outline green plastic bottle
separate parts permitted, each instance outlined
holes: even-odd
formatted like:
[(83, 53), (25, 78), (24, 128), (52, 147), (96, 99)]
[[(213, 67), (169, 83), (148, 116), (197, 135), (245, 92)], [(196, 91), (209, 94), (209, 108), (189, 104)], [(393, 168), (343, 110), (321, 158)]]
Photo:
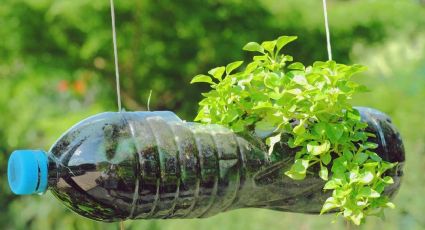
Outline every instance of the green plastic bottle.
[[(129, 219), (198, 218), (211, 216), (224, 211), (249, 207), (264, 208), (289, 212), (312, 213), (319, 213), (324, 202), (331, 195), (323, 191), (324, 181), (317, 176), (309, 176), (301, 181), (294, 181), (282, 173), (293, 163), (294, 150), (288, 147), (284, 140), (276, 146), (273, 154), (269, 155), (262, 139), (254, 136), (239, 137), (228, 129), (217, 125), (204, 125), (183, 121), (171, 112), (107, 112), (89, 118), (79, 123), (66, 132), (47, 153), (40, 150), (17, 150), (10, 157), (8, 171), (9, 184), (13, 192), (19, 195), (43, 193), (49, 190), (67, 207), (79, 214), (95, 220), (111, 222)], [(393, 177), (395, 183), (387, 188), (385, 193), (392, 196), (400, 186), (404, 156), (403, 144), (398, 133), (387, 116), (375, 110), (364, 108), (358, 108), (364, 121), (369, 124), (368, 130), (377, 136), (372, 140), (379, 145), (377, 152), (385, 161), (399, 162), (397, 167), (387, 173)]]

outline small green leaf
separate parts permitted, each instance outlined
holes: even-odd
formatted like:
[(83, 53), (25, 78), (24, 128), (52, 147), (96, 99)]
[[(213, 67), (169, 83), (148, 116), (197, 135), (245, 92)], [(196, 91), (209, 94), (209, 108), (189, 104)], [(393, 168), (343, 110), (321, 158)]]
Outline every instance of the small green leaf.
[(268, 95), (271, 99), (275, 100), (279, 100), (283, 95), (283, 94), (275, 92), (275, 91), (268, 93)]
[(300, 85), (304, 85), (308, 84), (308, 83), (305, 77), (302, 73), (295, 73), (295, 74), (292, 79), (294, 82)]
[(368, 153), (370, 158), (375, 161), (377, 162), (381, 162), (382, 160), (382, 159), (377, 153), (369, 151), (366, 152)]
[(294, 171), (302, 173), (305, 173), (309, 165), (309, 160), (302, 159), (299, 159), (295, 160), (295, 162), (293, 166)]
[(327, 140), (326, 140), (321, 144), (316, 143), (318, 142), (311, 142), (308, 144), (307, 145), (307, 151), (313, 155), (320, 155), (329, 151), (330, 147), (330, 142)]
[(381, 170), (379, 171), (383, 172), (387, 171), (387, 170), (392, 168), (396, 166), (397, 164), (397, 163), (381, 162)]
[(348, 118), (356, 121), (360, 121), (361, 119), (361, 117), (359, 111), (355, 109), (351, 110), (353, 111), (347, 111), (347, 116)]
[(376, 198), (380, 197), (380, 194), (374, 190), (369, 187), (362, 187), (359, 191), (358, 195), (356, 196), (363, 197), (372, 198)]
[(284, 60), (290, 62), (294, 61), (293, 60), (293, 57), (289, 55), (285, 55), (283, 59)]
[(358, 152), (358, 153), (354, 155), (354, 160), (353, 158), (354, 162), (356, 162), (358, 164), (362, 164), (368, 159), (368, 155), (364, 152)]
[(264, 79), (264, 85), (269, 88), (272, 89), (273, 89), (280, 86), (280, 80), (279, 76), (275, 73), (270, 73), (266, 75)]
[(274, 136), (269, 137), (266, 141), (268, 146), (270, 146), (268, 151), (269, 155), (271, 155), (273, 151), (274, 146), (281, 141), (281, 135), (280, 133)]
[(325, 185), (323, 189), (325, 190), (329, 190), (334, 189), (339, 187), (339, 184), (335, 182), (337, 181), (332, 180), (329, 180)]
[(297, 37), (295, 36), (282, 36), (278, 38), (276, 42), (277, 50), (280, 51), (284, 46), (293, 41), (297, 39)]
[(298, 89), (300, 88), (297, 88), (289, 90), (285, 91), (287, 92), (294, 95), (298, 95), (302, 94), (302, 90)]
[(394, 182), (393, 178), (388, 176), (387, 176), (383, 178), (384, 183), (389, 184), (393, 184)]
[(274, 51), (274, 49), (276, 45), (276, 41), (264, 41), (261, 45), (265, 50), (272, 54)]
[(392, 209), (396, 208), (395, 207), (394, 203), (390, 202), (387, 202), (385, 205), (385, 206), (390, 208)]
[(364, 216), (363, 212), (360, 212), (354, 215), (351, 215), (350, 218), (355, 225), (360, 225), (364, 217)]
[(348, 150), (344, 150), (343, 152), (343, 156), (346, 160), (351, 161), (351, 160), (353, 157), (353, 153), (352, 152)]
[(294, 127), (293, 132), (294, 133), (298, 135), (300, 135), (304, 134), (306, 130), (304, 122), (300, 122), (300, 124), (298, 124), (298, 125)]
[(331, 161), (332, 160), (330, 152), (327, 153), (321, 156), (321, 160), (323, 164), (328, 165)]
[(329, 197), (325, 202), (321, 210), (320, 214), (322, 214), (333, 209), (337, 208), (339, 206), (336, 203), (334, 198), (333, 197)]
[(374, 171), (376, 167), (380, 166), (379, 165), (379, 162), (373, 162), (369, 161), (369, 162), (363, 164), (363, 168), (366, 170), (370, 171)]
[(243, 48), (243, 50), (253, 52), (257, 52), (264, 53), (264, 48), (259, 44), (255, 42), (250, 42), (246, 44)]
[(294, 144), (298, 146), (305, 141), (305, 137), (303, 136), (296, 136), (295, 141), (294, 139)]
[(297, 159), (289, 171), (285, 172), (286, 175), (295, 180), (300, 180), (304, 179), (306, 175), (307, 169), (309, 166), (309, 161), (304, 159)]
[(322, 165), (321, 164), (321, 168), (319, 172), (319, 176), (324, 180), (327, 181), (328, 179), (328, 169)]
[(341, 175), (345, 173), (347, 169), (347, 161), (342, 157), (338, 157), (338, 158), (333, 160), (332, 168), (331, 171), (337, 175)]
[(258, 56), (254, 56), (253, 59), (254, 61), (258, 62), (267, 61), (267, 57), (268, 59), (267, 55), (256, 55)]
[(378, 146), (378, 144), (371, 142), (367, 142), (363, 145), (368, 149), (376, 149)]
[(191, 81), (190, 83), (192, 84), (195, 83), (203, 83), (216, 84), (211, 80), (213, 79), (209, 76), (200, 74), (200, 75), (195, 76)]
[(361, 175), (359, 181), (364, 184), (368, 184), (372, 182), (374, 178), (374, 177), (373, 173), (369, 172), (365, 172), (365, 173)]
[(343, 126), (339, 124), (326, 124), (326, 134), (331, 142), (337, 142), (342, 136), (344, 132)]
[(314, 125), (313, 129), (317, 135), (321, 136), (321, 135), (325, 134), (326, 130), (326, 124), (324, 123), (318, 123)]
[(352, 215), (353, 211), (351, 209), (345, 208), (343, 212), (344, 217), (348, 217)]
[(208, 73), (220, 81), (222, 81), (222, 77), (225, 71), (225, 67), (221, 66), (223, 67), (217, 67), (213, 69), (211, 69)]
[(288, 69), (296, 70), (300, 70), (304, 71), (305, 70), (305, 66), (301, 63), (300, 62), (296, 62), (294, 63), (293, 63), (288, 66)]
[(243, 63), (243, 61), (235, 61), (237, 62), (233, 62), (227, 65), (226, 68), (226, 74), (228, 75), (234, 70), (241, 66)]
[(306, 174), (305, 173), (301, 173), (292, 171), (289, 171), (285, 172), (285, 174), (286, 175), (292, 179), (295, 180), (303, 180), (306, 176)]
[(245, 126), (243, 120), (238, 120), (238, 121), (232, 124), (231, 129), (234, 130), (232, 131), (236, 133), (243, 132), (245, 128)]
[(253, 72), (258, 66), (258, 63), (256, 62), (252, 62), (248, 64), (244, 72), (245, 74), (249, 74)]
[(273, 108), (273, 105), (269, 102), (268, 102), (261, 101), (259, 102), (251, 108), (253, 109), (251, 110), (268, 110)]

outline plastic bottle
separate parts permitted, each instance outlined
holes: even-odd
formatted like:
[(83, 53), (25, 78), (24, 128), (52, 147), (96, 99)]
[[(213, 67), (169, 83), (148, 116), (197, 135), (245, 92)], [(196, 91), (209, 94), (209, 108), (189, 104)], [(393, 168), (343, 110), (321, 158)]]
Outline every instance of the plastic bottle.
[[(252, 207), (265, 208), (283, 211), (310, 213), (319, 213), (323, 203), (330, 194), (323, 191), (324, 181), (317, 176), (309, 176), (303, 181), (294, 181), (281, 173), (292, 164), (294, 151), (283, 142), (278, 145), (270, 158), (262, 141), (254, 137), (240, 137), (223, 127), (216, 125), (204, 125), (181, 121), (173, 112), (107, 112), (89, 118), (72, 127), (53, 146), (48, 153), (38, 150), (16, 150), (9, 159), (8, 176), (10, 186), (13, 192), (22, 195), (26, 194), (43, 193), (48, 189), (63, 203), (73, 211), (91, 219), (110, 222), (127, 219), (178, 218), (192, 218), (207, 217), (225, 211), (239, 208)], [(400, 162), (389, 174), (396, 182), (385, 190), (388, 195), (393, 195), (399, 187), (404, 159), (404, 151), (401, 139), (387, 116), (374, 110), (359, 107), (363, 120), (369, 123), (369, 131), (376, 134), (376, 138), (372, 140), (379, 144), (377, 152), (385, 161)]]

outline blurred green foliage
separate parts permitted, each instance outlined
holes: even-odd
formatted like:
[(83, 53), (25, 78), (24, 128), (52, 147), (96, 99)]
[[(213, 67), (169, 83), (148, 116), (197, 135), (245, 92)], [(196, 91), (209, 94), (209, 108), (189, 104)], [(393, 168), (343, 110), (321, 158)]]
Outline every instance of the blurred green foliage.
[[(117, 229), (118, 225), (93, 222), (71, 213), (48, 193), (44, 196), (17, 197), (10, 194), (6, 177), (6, 161), (12, 150), (19, 148), (49, 148), (60, 135), (73, 124), (86, 117), (106, 110), (116, 110), (112, 43), (108, 0), (2, 0), (0, 8), (0, 195), (0, 225), (2, 229)], [(170, 1), (139, 0), (135, 1), (116, 1), (118, 44), (122, 80), (123, 106), (129, 110), (145, 110), (150, 89), (152, 93), (151, 110), (173, 110), (185, 119), (192, 120), (197, 111), (200, 94), (207, 87), (188, 85), (194, 74), (206, 72), (211, 67), (246, 58), (240, 49), (246, 42), (268, 40), (281, 35), (297, 35), (299, 40), (287, 49), (298, 60), (310, 65), (314, 60), (326, 60), (326, 55), (321, 0), (190, 0)], [(339, 62), (357, 62), (370, 67), (362, 81), (373, 91), (356, 98), (356, 104), (374, 107), (390, 114), (404, 137), (407, 154), (405, 180), (395, 202), (398, 208), (387, 212), (387, 220), (369, 219), (364, 229), (425, 229), (424, 215), (425, 211), (425, 180), (423, 176), (425, 165), (425, 63), (425, 1), (409, 0), (329, 0), (329, 12), (334, 58)], [(234, 211), (203, 220), (132, 221), (125, 224), (130, 229), (281, 229), (341, 229), (345, 223), (329, 224), (333, 216), (309, 216), (254, 209)]]

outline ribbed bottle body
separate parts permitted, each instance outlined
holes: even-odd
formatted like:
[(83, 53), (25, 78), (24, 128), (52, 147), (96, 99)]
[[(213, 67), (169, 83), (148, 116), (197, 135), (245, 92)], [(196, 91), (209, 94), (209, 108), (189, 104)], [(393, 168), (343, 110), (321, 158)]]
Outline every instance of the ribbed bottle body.
[(234, 134), (228, 129), (215, 125), (206, 126), (195, 123), (186, 123), (176, 117), (166, 113), (134, 112), (124, 112), (120, 113), (106, 113), (87, 119), (69, 130), (51, 149), (49, 169), (49, 189), (70, 208), (80, 214), (93, 219), (107, 221), (115, 221), (123, 219), (176, 218), (193, 218), (210, 216), (223, 211), (241, 206), (238, 195), (245, 185), (247, 177), (251, 176), (257, 171), (271, 164), (265, 152)]

